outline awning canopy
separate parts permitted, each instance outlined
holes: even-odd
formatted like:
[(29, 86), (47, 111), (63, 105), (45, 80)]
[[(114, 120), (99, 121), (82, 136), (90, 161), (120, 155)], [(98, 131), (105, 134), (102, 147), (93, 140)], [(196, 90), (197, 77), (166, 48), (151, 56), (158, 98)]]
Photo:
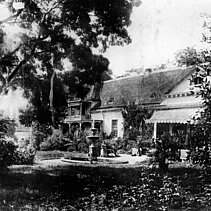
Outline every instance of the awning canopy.
[(189, 123), (194, 123), (193, 118), (193, 117), (198, 116), (199, 116), (200, 109), (198, 108), (183, 108), (179, 109), (175, 109), (159, 110), (155, 111), (152, 116), (147, 122), (148, 123), (156, 123), (154, 122), (161, 123), (186, 123), (191, 122)]

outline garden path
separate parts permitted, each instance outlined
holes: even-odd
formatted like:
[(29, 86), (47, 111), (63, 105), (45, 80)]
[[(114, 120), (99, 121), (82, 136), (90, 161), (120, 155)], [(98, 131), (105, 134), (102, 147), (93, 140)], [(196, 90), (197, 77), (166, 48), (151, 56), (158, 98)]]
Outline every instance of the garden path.
[[(126, 154), (120, 154), (119, 157), (102, 157), (99, 159), (103, 160), (121, 162), (128, 161), (128, 164), (126, 165), (136, 165), (141, 163), (142, 162), (147, 161), (148, 157), (147, 155), (137, 156), (133, 156)], [(37, 162), (35, 163), (42, 167), (53, 166), (51, 167), (56, 166), (71, 165), (74, 163), (67, 162), (63, 162), (62, 159), (52, 159), (48, 160), (35, 161)], [(79, 163), (80, 164), (84, 164), (89, 165), (89, 162), (85, 163), (78, 162), (74, 162), (75, 164)], [(101, 165), (108, 165), (104, 163), (99, 162), (96, 164)], [(109, 165), (121, 165), (119, 164), (107, 164)], [(95, 165), (94, 163), (93, 165)], [(125, 165), (124, 163), (123, 165)]]

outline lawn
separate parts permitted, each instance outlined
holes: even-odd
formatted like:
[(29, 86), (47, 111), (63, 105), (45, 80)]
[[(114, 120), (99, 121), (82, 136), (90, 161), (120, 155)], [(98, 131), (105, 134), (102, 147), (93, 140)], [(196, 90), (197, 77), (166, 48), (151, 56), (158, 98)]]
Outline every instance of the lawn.
[(94, 164), (71, 164), (59, 166), (50, 166), (45, 168), (38, 166), (26, 166), (12, 167), (7, 174), (0, 176), (0, 210), (50, 210), (54, 211), (61, 210), (117, 210), (175, 210), (211, 210), (211, 178), (210, 172), (206, 172), (199, 168), (177, 163), (171, 166), (169, 172), (163, 172), (156, 168), (151, 168), (147, 166), (113, 165), (102, 166)]

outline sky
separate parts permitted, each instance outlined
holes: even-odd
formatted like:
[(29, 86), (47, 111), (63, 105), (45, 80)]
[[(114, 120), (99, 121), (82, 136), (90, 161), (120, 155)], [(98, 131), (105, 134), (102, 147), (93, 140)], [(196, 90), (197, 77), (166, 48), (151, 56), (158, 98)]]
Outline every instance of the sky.
[(187, 47), (193, 47), (197, 49), (205, 48), (201, 42), (203, 29), (202, 27), (204, 19), (200, 16), (206, 13), (211, 14), (211, 1), (209, 0), (142, 0), (142, 4), (137, 8), (134, 9), (131, 17), (132, 23), (128, 29), (132, 39), (132, 43), (123, 47), (112, 47), (104, 54), (110, 61), (110, 68), (116, 76), (124, 74), (126, 70), (137, 69), (141, 67), (148, 68), (164, 63), (174, 58), (176, 52)]

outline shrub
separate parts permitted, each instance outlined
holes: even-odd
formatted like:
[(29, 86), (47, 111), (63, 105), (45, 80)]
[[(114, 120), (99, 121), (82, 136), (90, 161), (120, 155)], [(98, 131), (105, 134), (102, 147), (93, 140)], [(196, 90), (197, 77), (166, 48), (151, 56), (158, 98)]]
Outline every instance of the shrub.
[(27, 150), (25, 151), (16, 151), (15, 156), (16, 159), (15, 160), (13, 164), (19, 165), (23, 165), (32, 164), (34, 163), (35, 155), (35, 153), (31, 151)]
[(211, 148), (211, 83), (210, 79), (211, 67), (210, 62), (208, 62), (210, 58), (210, 51), (208, 54), (203, 52), (202, 54), (201, 54), (204, 61), (197, 67), (197, 70), (201, 70), (197, 73), (192, 75), (194, 81), (199, 75), (203, 78), (198, 86), (198, 90), (200, 91), (196, 93), (196, 96), (200, 97), (202, 101), (203, 107), (203, 108), (196, 116), (192, 118), (195, 122), (195, 126), (194, 124), (192, 128), (192, 133), (190, 137), (190, 150), (189, 159), (193, 162), (202, 166), (205, 168), (209, 169), (211, 165), (211, 156), (210, 152)]
[(211, 162), (211, 156), (210, 152), (211, 148), (211, 125), (209, 124), (205, 124), (207, 125), (198, 125), (193, 127), (195, 128), (192, 128), (192, 131), (188, 138), (188, 149), (190, 149), (189, 156), (188, 154), (188, 159), (194, 164), (198, 164), (204, 167), (205, 168), (210, 168)]
[(9, 127), (11, 123), (14, 124), (14, 122), (7, 120), (1, 119), (0, 122), (0, 165), (0, 172), (4, 172), (7, 168), (8, 167), (13, 164), (31, 164), (34, 162), (34, 158), (35, 152), (30, 149), (31, 150), (22, 151), (22, 152), (17, 150), (17, 145), (16, 147), (13, 141), (12, 143), (11, 139), (8, 139), (8, 137), (6, 141), (6, 136)]
[(145, 121), (145, 120), (150, 118), (151, 114), (151, 110), (150, 112), (147, 108), (145, 108), (139, 105), (128, 105), (122, 113), (124, 120), (124, 139), (132, 140), (136, 140), (137, 136), (141, 135), (145, 129), (146, 126)]
[(175, 160), (173, 161), (179, 160), (179, 148), (180, 144), (179, 143), (179, 139), (175, 136), (171, 135), (168, 133), (164, 133), (164, 134), (160, 136), (156, 142), (155, 147), (156, 149), (153, 156), (152, 162), (158, 162), (160, 168), (164, 170), (167, 170), (168, 168), (167, 160)]
[(36, 122), (35, 122), (33, 126), (33, 134), (32, 143), (33, 147), (37, 150), (40, 150), (40, 144), (47, 138), (52, 134), (52, 130), (50, 126), (48, 125), (42, 125)]
[(14, 163), (15, 159), (16, 151), (16, 147), (12, 141), (8, 139), (7, 141), (6, 138), (6, 134), (8, 134), (8, 131), (11, 125), (14, 125), (14, 122), (9, 119), (1, 119), (0, 122), (0, 171), (2, 172), (6, 170), (8, 166), (12, 165)]
[(40, 145), (40, 150), (46, 151), (53, 150), (60, 150), (64, 151), (67, 150), (67, 145), (68, 141), (65, 139), (63, 139), (62, 135), (60, 130), (56, 129), (55, 129), (50, 137), (48, 137), (45, 139), (44, 140)]
[(4, 171), (6, 168), (14, 163), (16, 158), (16, 147), (13, 142), (9, 141), (6, 141), (3, 136), (2, 138), (1, 136), (0, 141), (0, 153), (1, 151), (0, 156), (0, 171)]

